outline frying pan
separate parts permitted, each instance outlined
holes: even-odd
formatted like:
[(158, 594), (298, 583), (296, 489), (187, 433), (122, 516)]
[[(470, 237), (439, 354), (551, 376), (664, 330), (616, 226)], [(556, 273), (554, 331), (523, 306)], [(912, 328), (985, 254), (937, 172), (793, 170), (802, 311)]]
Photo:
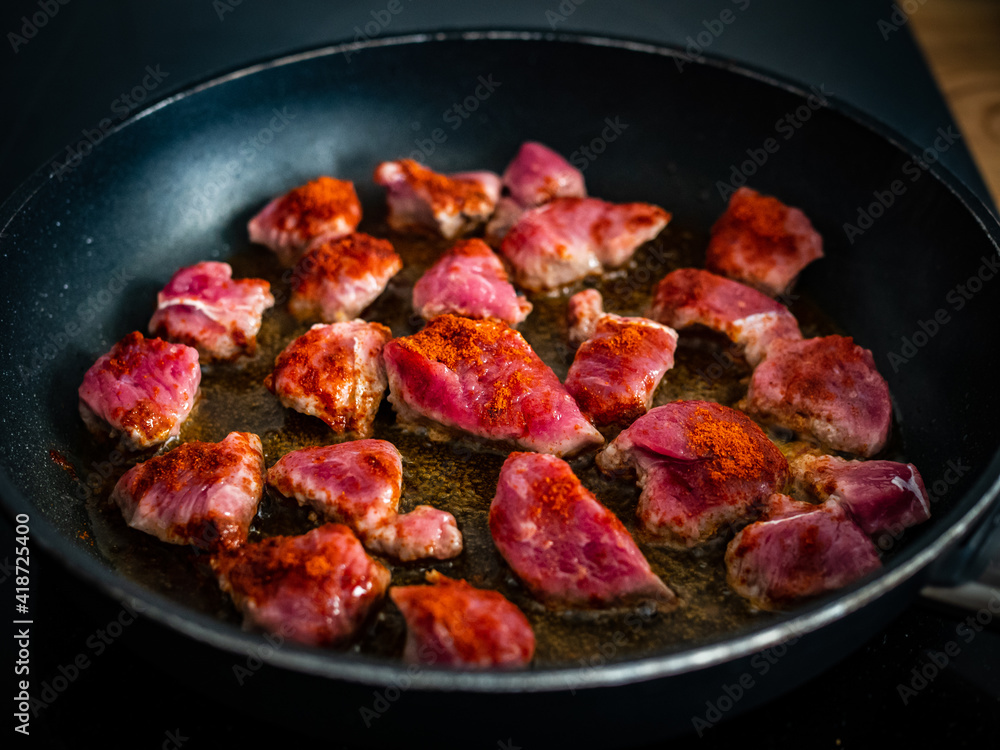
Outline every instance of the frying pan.
[[(995, 522), (1000, 465), (995, 434), (996, 389), (979, 365), (981, 354), (998, 350), (995, 273), (1000, 227), (967, 188), (935, 166), (936, 151), (922, 152), (822, 91), (808, 91), (716, 59), (691, 59), (679, 50), (594, 37), (493, 32), (413, 36), (328, 48), (248, 68), (164, 101), (122, 125), (60, 175), (39, 171), (0, 208), (0, 243), (11, 285), (0, 305), (1, 493), (8, 514), (30, 513), (33, 537), (82, 578), (184, 636), (172, 646), (183, 662), (185, 642), (262, 657), (271, 666), (241, 688), (239, 704), (263, 707), (305, 729), (389, 746), (404, 727), (408, 743), (489, 746), (508, 736), (609, 746), (689, 731), (707, 703), (751, 673), (757, 678), (728, 713), (754, 708), (824, 669), (886, 625), (925, 583), (958, 581), (983, 565), (988, 530)], [(85, 453), (87, 437), (75, 417), (76, 387), (86, 367), (124, 333), (145, 326), (150, 297), (174, 269), (239, 247), (247, 215), (271, 196), (323, 172), (354, 180), (367, 210), (383, 198), (370, 182), (371, 166), (386, 158), (416, 155), (439, 171), (502, 167), (528, 137), (575, 157), (594, 193), (608, 200), (648, 199), (705, 232), (726, 204), (721, 186), (745, 178), (761, 192), (780, 195), (804, 210), (824, 237), (827, 257), (806, 271), (798, 288), (873, 353), (895, 399), (898, 451), (920, 468), (934, 497), (933, 519), (891, 541), (884, 570), (876, 577), (714, 642), (698, 641), (660, 653), (513, 673), (409, 670), (397, 661), (283, 645), (279, 648), (133, 580), (80, 536), (89, 522), (74, 480), (49, 453)], [(772, 655), (794, 640), (794, 657), (776, 659), (764, 677), (752, 665), (762, 652)], [(445, 704), (448, 722), (425, 720)], [(365, 723), (362, 706), (385, 715)]]

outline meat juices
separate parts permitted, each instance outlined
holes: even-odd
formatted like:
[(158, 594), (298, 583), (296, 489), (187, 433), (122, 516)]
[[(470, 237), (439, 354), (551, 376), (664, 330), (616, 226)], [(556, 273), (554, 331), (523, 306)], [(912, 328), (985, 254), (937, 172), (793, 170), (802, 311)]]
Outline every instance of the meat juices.
[(803, 212), (796, 208), (787, 206), (775, 198), (762, 195), (747, 187), (741, 187), (731, 195), (727, 209), (711, 229), (711, 237), (706, 253), (706, 268), (710, 271), (749, 285), (771, 296), (779, 295), (789, 290), (800, 272), (811, 262), (823, 256), (822, 239)]
[(603, 443), (603, 438), (580, 412), (578, 406), (549, 367), (545, 365), (520, 334), (502, 322), (491, 320), (474, 320), (444, 314), (431, 320), (420, 333), (390, 341), (384, 348), (384, 361), (390, 389), (389, 399), (401, 424), (413, 427), (430, 427), (430, 436), (443, 439), (453, 431), (558, 455), (570, 455)]
[(391, 337), (391, 331), (381, 324), (355, 320), (327, 325), (318, 324), (289, 344), (276, 358), (274, 371), (265, 378), (264, 384), (285, 406), (321, 419), (336, 433), (352, 432), (364, 438), (371, 434), (373, 422), (387, 384), (382, 356), (384, 347)]
[(724, 335), (744, 349), (744, 355), (750, 366), (755, 366), (765, 359), (770, 349), (777, 341), (802, 339), (797, 321), (784, 305), (747, 286), (700, 269), (685, 268), (673, 271), (665, 276), (657, 286), (648, 316), (655, 320), (678, 330), (697, 325), (701, 325)]
[(731, 588), (759, 608), (771, 610), (794, 604), (802, 599), (841, 588), (880, 568), (881, 562), (873, 543), (836, 502), (829, 501), (819, 506), (797, 501), (777, 493), (769, 498), (767, 511), (763, 519), (743, 528), (729, 544), (726, 551), (727, 580)]
[(518, 577), (537, 598), (552, 607), (613, 607), (652, 602), (665, 611), (677, 606), (676, 596), (651, 570), (648, 563), (619, 519), (585, 488), (565, 461), (550, 455), (514, 452), (503, 463), (489, 515), (490, 530), (496, 547)]
[(526, 211), (506, 235), (500, 247), (501, 252), (513, 268), (517, 285), (532, 291), (556, 289), (602, 271), (625, 264), (639, 246), (656, 237), (669, 221), (670, 214), (657, 206), (644, 203), (613, 204), (594, 198), (557, 198), (541, 206)]
[(283, 266), (292, 267), (310, 243), (318, 237), (336, 238), (351, 234), (360, 222), (362, 214), (361, 205), (351, 182), (323, 176), (274, 199), (247, 224), (250, 242), (265, 245), (274, 252)]
[(523, 321), (531, 311), (533, 305), (516, 292), (501, 261), (485, 242), (477, 238), (458, 242), (443, 254), (437, 262), (423, 274), (413, 287), (413, 310), (426, 320), (446, 313), (472, 318), (495, 318), (513, 326)]
[(402, 460), (396, 448), (386, 441), (367, 439), (327, 446), (301, 449), (285, 455), (268, 470), (267, 481), (281, 494), (295, 498), (300, 505), (309, 505), (326, 520), (342, 523), (350, 527), (369, 550), (407, 561), (424, 558), (449, 559), (462, 552), (462, 537), (451, 514), (428, 505), (419, 505), (409, 513), (398, 514), (402, 483)]
[(892, 409), (888, 385), (876, 369), (871, 352), (855, 344), (851, 337), (834, 336), (782, 342), (773, 346), (766, 361), (754, 370), (745, 400), (747, 413), (761, 420), (814, 438), (831, 449), (868, 457), (875, 455), (885, 446), (891, 426)]
[(189, 442), (133, 467), (120, 478), (110, 497), (119, 507), (128, 525), (172, 544), (193, 545), (199, 548), (213, 551), (236, 548), (245, 543), (263, 491), (264, 461), (260, 438), (255, 434), (232, 432), (220, 443)]
[(453, 174), (449, 176), (437, 173), (411, 159), (380, 163), (375, 170), (374, 179), (377, 184), (387, 188), (388, 224), (397, 232), (429, 232), (450, 239), (472, 232), (486, 222), (493, 213), (500, 193), (500, 177), (490, 172), (472, 172)]
[(259, 279), (232, 279), (232, 269), (229, 264), (220, 262), (202, 262), (176, 272), (157, 297), (157, 309), (149, 323), (149, 333), (197, 348), (203, 361), (232, 360), (244, 354), (251, 355), (256, 351), (256, 336), (261, 326), (263, 312), (274, 305), (269, 283)]
[(288, 309), (300, 320), (320, 320), (325, 323), (340, 322), (353, 319), (380, 296), (391, 278), (402, 269), (402, 262), (389, 241), (361, 233), (356, 233), (340, 238), (321, 238), (312, 243), (296, 265), (291, 278), (292, 291)]
[(140, 332), (132, 332), (117, 343), (88, 369), (78, 390), (80, 415), (90, 431), (97, 435), (119, 436), (125, 449), (137, 450), (156, 445), (178, 435), (181, 426), (193, 407), (201, 379), (198, 350), (182, 344), (171, 344), (157, 338), (145, 339)]
[(451, 579), (436, 571), (426, 574), (430, 585), (420, 586), (393, 587), (388, 594), (403, 614), (407, 624), (407, 636), (403, 654), (404, 661), (413, 664), (452, 666), (480, 669), (494, 667), (515, 668), (527, 665), (534, 655), (535, 637), (528, 620), (518, 608), (498, 592), (473, 587), (464, 581)]
[(636, 471), (641, 492), (637, 513), (644, 530), (669, 546), (682, 548), (695, 546), (706, 541), (731, 524), (738, 523), (754, 515), (769, 495), (782, 489), (788, 477), (788, 463), (780, 451), (756, 424), (740, 412), (715, 403), (700, 401), (679, 401), (652, 409), (625, 430), (597, 456), (597, 464), (601, 471), (611, 475)]
[(324, 646), (339, 645), (350, 639), (362, 625), (372, 607), (381, 600), (390, 579), (390, 571), (367, 555), (360, 542), (346, 526), (330, 523), (298, 536), (275, 536), (214, 556), (212, 565), (223, 591), (227, 592), (244, 616), (244, 625), (260, 628), (308, 645)]

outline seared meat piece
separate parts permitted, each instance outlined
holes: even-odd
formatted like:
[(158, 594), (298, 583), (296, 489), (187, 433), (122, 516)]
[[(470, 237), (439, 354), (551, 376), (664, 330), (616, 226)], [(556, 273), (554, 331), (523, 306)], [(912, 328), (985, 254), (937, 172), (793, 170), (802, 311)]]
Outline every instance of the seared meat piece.
[(347, 526), (330, 523), (298, 536), (275, 536), (214, 556), (212, 565), (223, 590), (230, 594), (236, 607), (243, 612), (245, 625), (257, 627), (309, 645), (327, 646), (344, 643), (361, 627), (371, 607), (381, 599), (390, 580), (390, 573), (385, 567), (368, 556), (358, 540)]
[(596, 332), (597, 323), (604, 315), (602, 294), (596, 289), (587, 289), (572, 295), (568, 301), (567, 314), (568, 336), (570, 344), (577, 347), (592, 336)]
[(390, 387), (390, 400), (402, 425), (430, 425), (432, 438), (455, 430), (529, 449), (566, 456), (603, 443), (603, 438), (581, 414), (577, 405), (552, 371), (545, 365), (520, 334), (500, 321), (468, 319), (444, 314), (435, 318), (418, 334), (393, 340), (385, 346), (384, 359)]
[(829, 501), (819, 506), (796, 501), (787, 496), (775, 494), (769, 500), (765, 517), (741, 530), (728, 545), (725, 557), (728, 583), (737, 593), (761, 609), (777, 609), (805, 598), (841, 588), (880, 568), (881, 564), (874, 544), (836, 502)]
[(887, 460), (851, 461), (832, 456), (803, 454), (790, 461), (793, 477), (801, 484), (824, 500), (832, 499), (842, 506), (863, 531), (872, 536), (885, 531), (897, 531), (926, 521), (930, 516), (930, 504), (921, 475), (913, 464), (904, 464)]
[(415, 284), (413, 290), (413, 309), (426, 320), (447, 313), (473, 318), (495, 318), (513, 326), (524, 320), (532, 309), (531, 303), (516, 293), (500, 260), (482, 240), (471, 239), (458, 242), (444, 254)]
[(597, 458), (597, 466), (608, 475), (636, 470), (641, 491), (637, 515), (647, 531), (672, 547), (692, 547), (709, 539), (730, 524), (738, 523), (754, 515), (769, 495), (782, 489), (788, 477), (788, 464), (781, 452), (755, 423), (738, 411), (715, 403), (700, 401), (679, 401), (652, 409), (619, 435)]
[(232, 432), (220, 443), (189, 442), (133, 467), (120, 478), (110, 497), (119, 506), (128, 525), (172, 544), (193, 545), (207, 550), (233, 549), (245, 543), (263, 491), (264, 462), (260, 438), (255, 434)]
[(490, 172), (474, 172), (453, 174), (449, 176), (437, 173), (409, 158), (377, 165), (374, 176), (375, 183), (387, 187), (388, 223), (397, 232), (431, 232), (450, 240), (473, 231), (486, 222), (493, 213), (500, 193), (500, 177)]
[(712, 228), (710, 241), (706, 253), (706, 268), (710, 271), (742, 282), (773, 296), (788, 291), (803, 268), (816, 259), (823, 257), (822, 239), (803, 212), (797, 208), (789, 207), (773, 197), (762, 195), (747, 187), (740, 187), (730, 198), (728, 208)]
[(677, 604), (675, 595), (654, 573), (620, 520), (585, 488), (565, 461), (549, 455), (515, 452), (508, 457), (501, 470), (489, 517), (492, 538), (498, 550), (520, 579), (535, 596), (550, 606), (585, 607), (610, 607), (650, 601), (666, 611)]
[(744, 354), (750, 366), (755, 366), (766, 357), (770, 348), (776, 341), (801, 339), (797, 321), (784, 305), (749, 287), (700, 269), (684, 268), (668, 273), (657, 287), (649, 313), (651, 318), (679, 330), (697, 324), (726, 335), (733, 342), (744, 347)]
[(140, 332), (133, 332), (117, 343), (88, 369), (78, 390), (80, 414), (89, 429), (96, 434), (120, 435), (122, 444), (128, 449), (137, 450), (161, 443), (179, 434), (180, 426), (192, 409), (201, 379), (197, 349), (181, 344), (171, 344), (158, 339), (145, 339)]
[(393, 587), (388, 593), (407, 621), (407, 637), (403, 655), (405, 661), (412, 664), (441, 665), (480, 668), (500, 667), (511, 668), (525, 666), (532, 660), (535, 647), (535, 638), (528, 620), (518, 608), (497, 591), (474, 588), (464, 581), (451, 579), (436, 571), (427, 573), (428, 586)]
[(869, 457), (879, 452), (888, 440), (892, 416), (888, 385), (876, 369), (871, 352), (855, 344), (851, 337), (833, 336), (777, 343), (771, 348), (767, 360), (754, 370), (745, 401), (747, 412), (758, 419), (813, 437), (831, 449)]
[(382, 293), (390, 279), (402, 268), (402, 262), (389, 241), (373, 237), (363, 233), (355, 233), (341, 238), (322, 238), (311, 244), (296, 266), (291, 278), (292, 292), (288, 308), (299, 320), (318, 319), (326, 323), (340, 322), (355, 318)]
[(260, 279), (233, 280), (231, 265), (221, 262), (203, 262), (177, 271), (157, 297), (158, 306), (149, 323), (149, 333), (197, 348), (203, 361), (235, 359), (242, 354), (253, 354), (256, 349), (256, 337), (261, 325), (263, 312), (274, 305), (269, 283)]
[(284, 495), (293, 497), (302, 505), (309, 505), (326, 520), (340, 522), (351, 527), (367, 549), (406, 561), (428, 557), (446, 559), (458, 555), (462, 549), (462, 537), (451, 514), (428, 505), (420, 505), (408, 514), (398, 515), (398, 508), (402, 484), (402, 464), (400, 454), (392, 444), (382, 440), (367, 439), (327, 446), (307, 448), (287, 453), (267, 471), (267, 482)]
[(515, 280), (520, 286), (533, 291), (555, 289), (579, 280), (590, 274), (600, 273), (604, 268), (621, 266), (628, 261), (639, 246), (655, 237), (668, 223), (671, 214), (654, 205), (642, 203), (615, 204), (592, 198), (557, 198), (541, 206), (527, 211), (505, 236), (500, 248), (503, 255), (513, 267)]
[(381, 324), (356, 320), (327, 325), (318, 324), (289, 344), (276, 358), (274, 371), (265, 378), (264, 384), (285, 406), (321, 419), (337, 433), (353, 432), (364, 438), (371, 434), (372, 424), (387, 384), (382, 356), (384, 346), (391, 337), (391, 331)]
[(247, 224), (250, 242), (264, 245), (274, 251), (283, 266), (292, 267), (310, 242), (318, 237), (336, 238), (351, 234), (361, 221), (361, 206), (352, 183), (324, 176), (296, 188), (272, 201)]

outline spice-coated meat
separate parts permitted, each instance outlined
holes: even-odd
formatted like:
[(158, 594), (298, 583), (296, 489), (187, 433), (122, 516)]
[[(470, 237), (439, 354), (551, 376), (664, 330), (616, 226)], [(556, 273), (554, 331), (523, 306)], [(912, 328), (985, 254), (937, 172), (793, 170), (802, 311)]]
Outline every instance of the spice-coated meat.
[(473, 318), (495, 318), (513, 326), (523, 321), (532, 309), (531, 303), (515, 291), (499, 258), (481, 239), (461, 240), (442, 255), (438, 261), (413, 286), (413, 309), (426, 320), (447, 313)]
[(641, 490), (637, 515), (645, 530), (666, 544), (676, 547), (692, 547), (755, 515), (769, 495), (782, 489), (788, 477), (788, 463), (780, 451), (754, 422), (738, 411), (715, 403), (700, 401), (678, 401), (652, 409), (620, 434), (597, 458), (597, 466), (606, 473), (614, 475), (635, 470)]
[(265, 245), (274, 252), (283, 266), (292, 267), (310, 243), (318, 237), (336, 238), (351, 234), (360, 222), (362, 214), (361, 205), (351, 182), (323, 176), (274, 199), (248, 222), (248, 231), (250, 242)]
[(767, 294), (774, 296), (788, 291), (800, 272), (811, 262), (824, 256), (821, 237), (801, 210), (784, 204), (774, 197), (762, 195), (747, 187), (741, 187), (732, 194), (726, 210), (713, 226), (706, 254), (706, 268), (710, 271), (747, 284)]
[(776, 494), (769, 498), (767, 511), (763, 519), (744, 527), (730, 542), (726, 551), (727, 580), (731, 588), (760, 609), (778, 609), (806, 598), (841, 588), (880, 568), (881, 563), (873, 543), (836, 502), (831, 501), (818, 505), (796, 501), (785, 495)]
[(135, 450), (153, 446), (179, 434), (180, 427), (193, 407), (201, 379), (198, 350), (182, 344), (172, 344), (157, 338), (149, 339), (134, 331), (117, 343), (88, 369), (78, 390), (80, 414), (89, 429), (96, 434), (119, 436), (125, 448)]
[(255, 434), (234, 432), (218, 443), (189, 442), (133, 467), (120, 478), (110, 497), (119, 506), (128, 525), (172, 544), (191, 545), (208, 550), (231, 549), (245, 543), (264, 488), (264, 462), (260, 438)]
[(420, 586), (393, 587), (389, 592), (390, 597), (403, 614), (407, 624), (407, 636), (402, 659), (411, 664), (450, 666), (482, 669), (491, 667), (514, 668), (527, 665), (534, 655), (535, 637), (528, 620), (518, 608), (498, 592), (474, 587), (462, 580), (451, 579), (435, 570), (426, 575), (430, 585)]
[(834, 335), (797, 341), (781, 341), (772, 346), (767, 359), (754, 370), (745, 401), (746, 411), (756, 418), (814, 438), (829, 448), (868, 457), (875, 455), (885, 446), (891, 428), (892, 410), (888, 385), (876, 369), (871, 352), (854, 343), (851, 338)]
[(462, 551), (462, 538), (452, 514), (427, 505), (419, 505), (407, 514), (398, 514), (398, 508), (402, 485), (402, 463), (400, 454), (392, 444), (383, 440), (365, 439), (327, 446), (306, 448), (286, 454), (267, 471), (267, 482), (284, 495), (293, 497), (302, 505), (309, 505), (326, 520), (342, 523), (350, 527), (369, 550), (407, 561), (423, 558), (449, 559)]
[(448, 431), (457, 431), (523, 448), (567, 456), (604, 443), (602, 437), (580, 412), (578, 406), (549, 367), (545, 365), (520, 334), (502, 322), (490, 319), (476, 320), (444, 314), (433, 319), (420, 333), (388, 342), (383, 355), (390, 388), (389, 398), (402, 425), (430, 426), (432, 438)]
[(402, 262), (389, 241), (361, 233), (356, 233), (340, 238), (321, 238), (312, 243), (296, 265), (290, 280), (292, 291), (288, 309), (300, 320), (319, 320), (326, 323), (341, 322), (355, 318), (382, 293), (389, 281), (402, 267)]
[(384, 344), (391, 338), (391, 331), (381, 324), (356, 320), (326, 325), (318, 324), (289, 344), (276, 358), (274, 371), (265, 378), (264, 384), (285, 406), (319, 418), (337, 433), (353, 432), (362, 437), (370, 436), (373, 422), (387, 384), (382, 357)]
[(371, 608), (382, 599), (390, 578), (389, 570), (367, 555), (359, 540), (345, 525), (329, 523), (298, 536), (275, 536), (218, 554), (212, 559), (212, 566), (224, 591), (230, 594), (236, 607), (243, 612), (245, 623), (305, 644), (323, 646), (342, 644), (353, 636), (364, 622)]
[(550, 606), (587, 607), (612, 607), (653, 601), (660, 609), (668, 610), (677, 604), (676, 596), (652, 571), (647, 561), (619, 519), (585, 488), (565, 461), (549, 455), (530, 453), (511, 453), (502, 467), (489, 515), (490, 530), (496, 547), (518, 577), (535, 596)]
[(596, 330), (597, 323), (604, 315), (602, 294), (597, 289), (587, 289), (572, 295), (568, 301), (567, 310), (567, 322), (569, 343), (573, 346), (577, 347), (592, 336)]
[(256, 336), (260, 328), (264, 311), (274, 305), (269, 283), (260, 279), (232, 279), (232, 266), (222, 262), (202, 262), (176, 272), (157, 298), (158, 306), (149, 323), (149, 332), (174, 342), (186, 344), (197, 349), (203, 361), (234, 359), (243, 354), (253, 354), (256, 349)]
[(397, 232), (430, 232), (450, 240), (473, 231), (485, 223), (493, 213), (499, 198), (501, 186), (500, 177), (492, 172), (470, 172), (446, 175), (435, 172), (410, 159), (380, 163), (375, 170), (374, 182), (387, 188), (388, 224)]

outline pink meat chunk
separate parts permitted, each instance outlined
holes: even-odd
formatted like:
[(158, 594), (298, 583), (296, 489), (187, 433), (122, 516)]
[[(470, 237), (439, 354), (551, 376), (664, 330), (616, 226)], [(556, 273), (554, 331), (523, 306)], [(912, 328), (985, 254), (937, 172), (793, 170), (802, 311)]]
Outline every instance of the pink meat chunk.
[(649, 410), (657, 387), (665, 374), (674, 364), (674, 354), (678, 337), (673, 329), (645, 318), (604, 314), (596, 324), (594, 334), (578, 348), (565, 382), (565, 387), (578, 403), (583, 414), (598, 426), (627, 426)]
[(250, 242), (265, 245), (274, 252), (283, 266), (292, 267), (310, 243), (318, 237), (337, 238), (354, 232), (362, 217), (361, 205), (351, 182), (323, 176), (274, 199), (247, 224)]
[(423, 504), (406, 514), (398, 514), (402, 484), (402, 461), (399, 453), (392, 444), (382, 440), (365, 439), (328, 446), (306, 448), (286, 454), (268, 470), (267, 480), (278, 492), (312, 508), (326, 520), (345, 524), (350, 527), (369, 550), (407, 561), (423, 558), (449, 559), (462, 552), (462, 537), (451, 514)]
[(324, 646), (344, 644), (360, 629), (372, 607), (382, 599), (390, 579), (390, 571), (367, 555), (361, 544), (347, 526), (330, 523), (298, 536), (275, 536), (215, 555), (211, 563), (222, 589), (231, 596), (236, 607), (243, 612), (245, 625), (259, 628), (308, 645)]
[(522, 448), (567, 456), (604, 443), (601, 435), (580, 412), (578, 406), (549, 367), (545, 365), (520, 334), (499, 320), (473, 320), (447, 314), (432, 319), (420, 333), (388, 342), (383, 355), (390, 388), (390, 399), (400, 423), (411, 427), (430, 427), (431, 436), (445, 439), (456, 431)]
[(776, 296), (789, 290), (800, 272), (811, 262), (823, 257), (822, 238), (801, 210), (786, 205), (773, 197), (762, 195), (747, 187), (741, 187), (731, 196), (727, 209), (712, 228), (710, 241), (706, 253), (706, 268), (710, 271), (749, 285), (769, 295)]
[(879, 569), (881, 565), (875, 546), (838, 503), (829, 501), (819, 506), (796, 501), (784, 495), (774, 495), (769, 501), (769, 509), (763, 519), (742, 529), (729, 544), (726, 551), (727, 580), (731, 588), (758, 608), (772, 610), (796, 603), (803, 599), (841, 588)]
[(341, 322), (353, 319), (380, 296), (391, 278), (402, 269), (402, 262), (389, 241), (361, 233), (356, 233), (340, 238), (322, 238), (311, 244), (296, 265), (291, 278), (292, 293), (288, 309), (300, 320), (320, 320), (325, 323)]
[(462, 240), (448, 250), (415, 284), (413, 290), (413, 309), (426, 320), (445, 313), (474, 318), (495, 318), (513, 326), (523, 321), (532, 309), (532, 304), (516, 292), (501, 261), (485, 242), (478, 239)]
[(528, 210), (507, 234), (500, 246), (501, 252), (514, 269), (515, 282), (520, 286), (533, 291), (556, 289), (608, 268), (621, 266), (628, 261), (639, 246), (657, 236), (670, 220), (670, 214), (657, 206), (644, 203), (613, 204), (594, 198), (557, 198), (541, 206)]
[(388, 593), (403, 615), (407, 624), (407, 637), (403, 654), (404, 661), (413, 664), (451, 666), (478, 669), (495, 667), (508, 668), (523, 667), (531, 661), (535, 648), (535, 637), (528, 620), (520, 610), (499, 592), (476, 588), (461, 580), (450, 579), (435, 570), (426, 575), (431, 585), (394, 587)]
[(727, 336), (730, 340), (744, 348), (744, 355), (750, 365), (755, 366), (765, 359), (770, 349), (777, 341), (801, 339), (798, 323), (785, 306), (750, 287), (700, 269), (684, 268), (669, 273), (658, 284), (649, 313), (651, 318), (679, 330), (696, 325), (700, 325)]
[(595, 289), (587, 289), (572, 295), (568, 301), (567, 314), (568, 337), (570, 344), (577, 347), (589, 338), (594, 335), (599, 320), (604, 316), (603, 301), (601, 293)]
[(831, 499), (840, 504), (863, 531), (871, 536), (887, 531), (895, 532), (926, 521), (930, 516), (930, 503), (921, 475), (914, 465), (884, 460), (861, 461), (844, 459), (832, 456), (804, 454), (793, 459), (790, 463), (793, 476), (797, 482), (824, 500)]
[(739, 411), (715, 403), (700, 401), (678, 401), (651, 410), (619, 435), (597, 458), (597, 466), (609, 476), (636, 470), (641, 491), (638, 508), (638, 517), (644, 529), (664, 544), (678, 548), (693, 547), (706, 541), (730, 526), (755, 516), (769, 495), (782, 489), (788, 477), (788, 463), (780, 451), (756, 424)]
[(612, 607), (651, 602), (666, 611), (677, 605), (676, 596), (652, 571), (647, 561), (619, 519), (585, 488), (565, 461), (550, 455), (514, 452), (503, 464), (489, 515), (490, 530), (496, 547), (518, 577), (537, 598), (552, 607)]
[(158, 444), (178, 435), (181, 426), (193, 407), (201, 379), (198, 350), (182, 344), (171, 344), (157, 338), (145, 339), (140, 332), (133, 332), (117, 343), (88, 369), (78, 390), (80, 414), (88, 428), (97, 435), (119, 436), (124, 447), (130, 450), (138, 450)]
[(276, 358), (274, 370), (263, 383), (285, 406), (305, 414), (318, 417), (337, 433), (353, 432), (362, 437), (370, 436), (373, 422), (387, 384), (382, 356), (384, 346), (391, 337), (390, 329), (380, 324), (357, 320), (326, 325), (318, 324), (289, 344)]
[(834, 336), (782, 342), (773, 346), (767, 360), (754, 370), (745, 400), (747, 412), (762, 422), (771, 423), (813, 438), (831, 449), (868, 457), (875, 455), (885, 446), (891, 428), (892, 410), (888, 385), (876, 369), (871, 352), (855, 344), (851, 337)]
[(256, 351), (256, 336), (261, 326), (264, 311), (274, 305), (269, 283), (260, 279), (232, 279), (232, 266), (222, 262), (202, 262), (176, 272), (157, 298), (157, 309), (149, 323), (149, 333), (197, 348), (203, 361), (232, 360), (244, 354), (251, 355)]
[(110, 497), (119, 506), (128, 525), (171, 544), (190, 545), (209, 550), (233, 549), (245, 543), (263, 491), (264, 460), (260, 438), (255, 434), (232, 432), (220, 443), (189, 442), (133, 467), (120, 478)]
[(450, 239), (472, 232), (486, 222), (493, 213), (500, 195), (501, 183), (499, 175), (484, 171), (453, 174), (449, 176), (437, 173), (410, 159), (398, 160), (377, 165), (374, 176), (375, 183), (387, 188), (388, 224), (397, 232), (429, 232)]

